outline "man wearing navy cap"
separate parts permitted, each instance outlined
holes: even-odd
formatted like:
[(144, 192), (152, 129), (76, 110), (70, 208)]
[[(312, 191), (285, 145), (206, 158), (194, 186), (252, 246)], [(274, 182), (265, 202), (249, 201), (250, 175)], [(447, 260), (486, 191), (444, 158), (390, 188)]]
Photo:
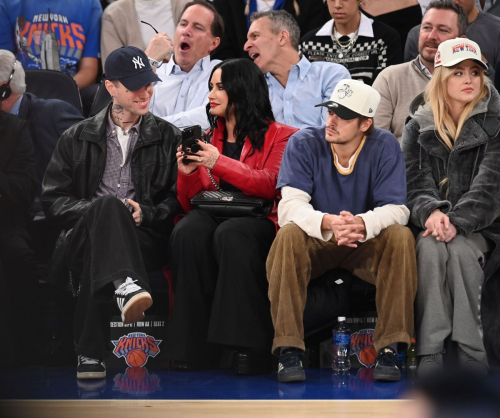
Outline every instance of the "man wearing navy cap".
[(176, 150), (181, 141), (180, 131), (169, 123), (149, 113), (149, 104), (153, 91), (153, 82), (160, 81), (153, 71), (144, 52), (134, 47), (123, 47), (112, 52), (105, 62), (106, 87), (113, 99), (109, 106), (96, 115), (68, 129), (61, 137), (46, 172), (43, 183), (42, 203), (48, 219), (63, 230), (60, 237), (66, 249), (65, 260), (74, 280), (81, 276), (81, 282), (74, 287), (79, 293), (74, 322), (75, 349), (78, 356), (77, 379), (106, 378), (106, 369), (103, 359), (109, 344), (109, 318), (105, 303), (115, 299), (124, 323), (132, 323), (142, 319), (145, 311), (153, 304), (148, 283), (147, 271), (160, 268), (166, 263), (167, 245), (175, 216), (181, 212), (175, 189), (177, 175)]
[(417, 278), (413, 235), (406, 225), (410, 214), (406, 206), (406, 187), (405, 164), (398, 141), (390, 132), (373, 127), (373, 119), (381, 97), (372, 87), (355, 80), (345, 79), (338, 82), (329, 101), (318, 105), (328, 108), (326, 127), (312, 127), (303, 129), (292, 136), (287, 145), (280, 169), (277, 187), (281, 187), (282, 197), (278, 209), (280, 229), (270, 251), (266, 265), (272, 316), (275, 332), (272, 351), (280, 357), (278, 376), (279, 382), (297, 382), (306, 379), (301, 360), (304, 347), (303, 315), (309, 281), (334, 268), (344, 268), (360, 278), (376, 286), (376, 304), (378, 319), (373, 338), (378, 355), (375, 363), (374, 378), (378, 380), (397, 381), (402, 375), (397, 359), (397, 349), (407, 350), (413, 331), (413, 304), (416, 292)]

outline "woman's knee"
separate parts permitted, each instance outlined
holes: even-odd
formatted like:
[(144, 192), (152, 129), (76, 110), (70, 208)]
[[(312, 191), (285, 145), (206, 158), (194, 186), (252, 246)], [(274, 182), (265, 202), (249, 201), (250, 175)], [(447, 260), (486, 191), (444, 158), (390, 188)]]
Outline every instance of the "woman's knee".
[(200, 242), (204, 242), (207, 237), (211, 237), (217, 227), (217, 221), (205, 212), (200, 210), (194, 210), (189, 212), (177, 223), (172, 232), (170, 240), (171, 245), (177, 243), (185, 242), (192, 243), (193, 246)]
[(431, 235), (423, 238), (421, 234), (417, 239), (415, 248), (416, 248), (417, 259), (419, 260), (423, 257), (424, 259), (429, 260), (436, 258), (442, 259), (447, 257), (447, 248), (445, 243), (436, 240), (436, 238)]

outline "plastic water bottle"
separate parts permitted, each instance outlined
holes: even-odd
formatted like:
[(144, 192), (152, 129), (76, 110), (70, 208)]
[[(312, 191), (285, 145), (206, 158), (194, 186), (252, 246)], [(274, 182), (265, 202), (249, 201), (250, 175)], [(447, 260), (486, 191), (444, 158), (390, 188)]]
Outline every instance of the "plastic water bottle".
[(349, 357), (350, 343), (351, 335), (350, 330), (347, 325), (345, 317), (338, 317), (338, 324), (333, 328), (332, 335), (333, 357), (332, 368), (335, 373), (349, 373), (351, 365)]
[(416, 347), (416, 343), (415, 338), (412, 338), (410, 347), (408, 348), (407, 357), (407, 366), (411, 371), (415, 372), (417, 368)]

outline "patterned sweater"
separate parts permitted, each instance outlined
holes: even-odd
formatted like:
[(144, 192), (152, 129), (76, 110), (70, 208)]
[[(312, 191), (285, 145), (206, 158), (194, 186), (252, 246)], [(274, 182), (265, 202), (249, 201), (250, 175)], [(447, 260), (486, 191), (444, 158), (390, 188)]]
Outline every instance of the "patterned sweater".
[[(318, 61), (332, 62), (344, 65), (350, 73), (352, 78), (361, 80), (366, 84), (371, 85), (380, 71), (391, 65), (402, 63), (403, 59), (399, 35), (396, 30), (389, 26), (361, 14), (361, 20), (357, 38), (351, 47), (341, 48), (332, 35), (332, 31), (334, 23), (333, 19), (329, 21), (322, 27), (309, 32), (300, 39), (300, 50), (311, 62)], [(349, 37), (353, 39), (356, 35), (350, 33)]]

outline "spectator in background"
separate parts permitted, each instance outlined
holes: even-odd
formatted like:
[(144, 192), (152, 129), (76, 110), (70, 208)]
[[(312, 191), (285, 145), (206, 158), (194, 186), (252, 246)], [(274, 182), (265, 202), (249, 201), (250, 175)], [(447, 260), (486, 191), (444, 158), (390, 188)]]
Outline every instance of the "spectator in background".
[[(25, 74), (22, 64), (18, 62), (10, 83), (11, 95), (1, 102), (1, 109), (5, 112), (13, 114), (27, 121), (35, 153), (37, 172), (37, 191), (35, 201), (35, 214), (43, 214), (40, 198), (41, 194), (41, 185), (45, 171), (59, 138), (65, 130), (83, 119), (83, 115), (71, 105), (63, 101), (54, 99), (41, 99), (30, 93), (26, 93)], [(0, 83), (7, 82), (9, 78), (16, 58), (10, 51), (0, 50)]]
[[(489, 13), (485, 13), (477, 7), (474, 0), (454, 0), (457, 4), (463, 8), (468, 17), (468, 26), (465, 33), (465, 36), (479, 44), (484, 57), (489, 67), (487, 75), (493, 80), (494, 76), (495, 67), (500, 58), (500, 18)], [(404, 60), (409, 61), (415, 58), (418, 54), (418, 48), (419, 26), (416, 26), (409, 32), (405, 48)]]
[[(155, 85), (154, 93), (150, 109), (153, 114), (162, 118), (179, 127), (183, 127), (191, 125), (200, 125), (204, 130), (209, 127), (206, 110), (209, 76), (214, 66), (221, 61), (211, 59), (210, 54), (217, 48), (224, 33), (224, 25), (221, 17), (210, 3), (200, 0), (195, 0), (186, 4), (176, 28), (173, 42), (166, 33), (159, 33), (153, 37), (146, 50), (151, 64), (155, 69), (157, 74), (163, 82)], [(170, 59), (168, 63), (163, 65), (166, 59)]]
[[(240, 58), (223, 62), (214, 67), (210, 80), (208, 116), (211, 120), (210, 143), (201, 143), (201, 150), (195, 155), (188, 156), (179, 148), (177, 155), (179, 176), (177, 186), (178, 198), (187, 214), (175, 227), (170, 242), (171, 264), (175, 287), (175, 301), (166, 350), (168, 357), (176, 361), (173, 366), (182, 370), (210, 365), (211, 354), (218, 349), (213, 344), (229, 346), (237, 351), (233, 364), (233, 371), (247, 375), (260, 364), (252, 362), (256, 356), (268, 360), (272, 337), (272, 325), (269, 313), (265, 261), (277, 229), (277, 204), (280, 196), (276, 186), (280, 164), (288, 139), (297, 129), (274, 122), (266, 81), (260, 69), (249, 60)], [(218, 190), (238, 192), (267, 199), (272, 203), (266, 217), (245, 216), (221, 219), (205, 210), (194, 208), (190, 199), (201, 190)], [(190, 164), (183, 164), (183, 158), (190, 159)]]
[(419, 95), (411, 104), (410, 119), (404, 129), (402, 147), (406, 162), (406, 176), (408, 184), (408, 207), (411, 212), (411, 223), (417, 228), (416, 249), (418, 272), (418, 289), (415, 306), (415, 321), (417, 336), (416, 353), (419, 360), (417, 372), (423, 376), (441, 373), (451, 352), (445, 352), (445, 342), (449, 340), (457, 348), (459, 367), (486, 376), (489, 367), (483, 338), (481, 302), (481, 291), (486, 282), (500, 267), (500, 150), (499, 129), (500, 95), (483, 76), (487, 66), (481, 59), (481, 50), (477, 43), (465, 38), (446, 40), (439, 45), (435, 60), (434, 74), (423, 95)]
[(158, 81), (143, 51), (135, 47), (122, 47), (109, 55), (105, 65), (107, 77), (105, 85), (114, 101), (95, 116), (73, 126), (62, 135), (47, 168), (43, 182), (42, 202), (48, 220), (61, 230), (60, 244), (65, 250), (64, 261), (81, 281), (76, 287), (79, 292), (74, 321), (74, 343), (78, 358), (77, 379), (100, 379), (106, 376), (104, 357), (109, 348), (109, 330), (110, 311), (105, 304), (115, 300), (124, 324), (135, 322), (143, 318), (145, 311), (153, 304), (149, 289), (147, 271), (163, 268), (166, 261), (168, 239), (173, 228), (173, 220), (181, 211), (175, 190), (177, 175), (175, 154), (181, 140), (181, 133), (176, 127), (149, 113), (149, 102), (153, 92), (152, 82)]
[(98, 73), (99, 45), (102, 9), (99, 0), (0, 0), (0, 49), (4, 49), (14, 52), (25, 69), (49, 69), (62, 71), (72, 76), (80, 89), (85, 109), (89, 110), (97, 88), (95, 84)]
[(106, 59), (110, 52), (122, 46), (135, 46), (141, 49), (145, 50), (151, 39), (156, 33), (151, 26), (141, 23), (141, 21), (147, 22), (160, 32), (164, 32), (172, 37), (175, 31), (177, 23), (180, 19), (183, 8), (191, 0), (119, 0), (109, 5), (104, 11), (102, 16), (101, 47), (101, 58), (103, 67)]
[(425, 13), (425, 11), (428, 5), (432, 0), (418, 0), (418, 4), (419, 3), (421, 7), (422, 15), (426, 14)]
[(420, 24), (422, 18), (423, 12), (417, 0), (361, 0), (360, 5), (361, 9), (376, 20), (386, 24), (397, 30), (399, 34), (401, 42), (401, 49), (404, 53), (404, 47), (408, 33), (414, 26)]
[[(14, 352), (16, 358), (9, 360), (12, 365), (32, 358), (32, 343), (36, 320), (36, 287), (38, 283), (37, 265), (34, 253), (30, 247), (30, 240), (26, 227), (28, 222), (31, 218), (31, 212), (36, 190), (36, 169), (32, 143), (27, 123), (13, 115), (0, 111), (0, 282), (5, 286), (5, 293), (10, 296), (8, 302), (12, 308), (11, 312), (2, 306), (2, 315), (12, 313), (13, 322), (9, 324), (13, 333), (9, 338), (15, 341), (16, 348)], [(10, 94), (10, 82), (1, 80), (0, 85), (0, 99), (8, 99)], [(11, 60), (10, 72), (15, 72), (17, 65)]]
[(424, 91), (434, 71), (434, 58), (439, 44), (444, 41), (464, 35), (467, 25), (467, 16), (463, 9), (452, 0), (432, 0), (428, 7), (420, 27), (418, 46), (419, 50), (419, 56), (410, 62), (388, 67), (380, 73), (372, 86), (381, 94), (381, 101), (374, 120), (378, 127), (390, 130), (400, 142), (405, 122), (409, 112), (409, 106), (412, 100), (419, 94)]
[(327, 111), (313, 106), (328, 99), (339, 80), (351, 77), (345, 67), (338, 64), (323, 62), (310, 62), (305, 56), (300, 57), (298, 47), (300, 33), (298, 25), (292, 15), (283, 10), (256, 13), (251, 16), (251, 24), (247, 37), (245, 48), (250, 57), (265, 75), (269, 88), (269, 93), (274, 115), (277, 122), (300, 128), (308, 126), (319, 126), (325, 123)]
[(221, 40), (221, 44), (213, 56), (218, 59), (236, 58), (240, 57), (245, 58), (249, 58), (243, 49), (246, 41), (246, 37), (250, 24), (250, 18), (253, 13), (258, 12), (265, 12), (271, 10), (284, 10), (291, 14), (297, 21), (301, 34), (307, 33), (311, 30), (324, 24), (328, 19), (328, 11), (323, 0), (213, 0), (213, 4), (221, 15), (225, 24), (225, 35)]
[(360, 12), (358, 0), (328, 0), (327, 2), (330, 14), (332, 18), (322, 27), (305, 34), (300, 41), (300, 49), (303, 55), (312, 62), (323, 61), (341, 64), (348, 69), (353, 79), (361, 80), (366, 84), (371, 85), (379, 72), (388, 66), (401, 63), (403, 58), (399, 36), (396, 30), (385, 24), (369, 18)]

